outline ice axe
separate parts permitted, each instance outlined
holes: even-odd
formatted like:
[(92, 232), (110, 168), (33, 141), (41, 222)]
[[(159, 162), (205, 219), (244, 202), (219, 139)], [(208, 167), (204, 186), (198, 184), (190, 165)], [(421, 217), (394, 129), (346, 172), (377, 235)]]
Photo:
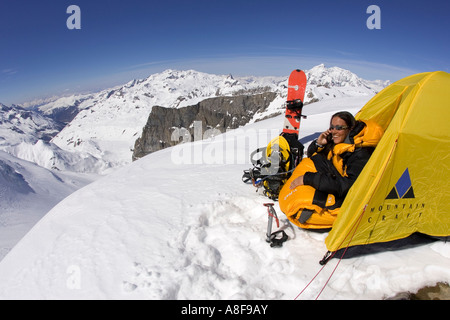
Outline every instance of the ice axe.
[[(279, 228), (279, 220), (276, 212), (274, 208), (273, 207), (274, 203), (265, 203), (264, 206), (267, 207), (268, 213), (268, 224), (266, 236), (266, 242), (270, 243), (271, 248), (272, 247), (282, 247), (283, 242), (285, 242), (288, 238), (287, 234), (282, 230), (278, 230), (278, 231), (272, 233), (272, 226), (273, 218), (275, 218), (277, 224), (277, 228)], [(281, 233), (282, 237), (278, 240), (277, 235)]]

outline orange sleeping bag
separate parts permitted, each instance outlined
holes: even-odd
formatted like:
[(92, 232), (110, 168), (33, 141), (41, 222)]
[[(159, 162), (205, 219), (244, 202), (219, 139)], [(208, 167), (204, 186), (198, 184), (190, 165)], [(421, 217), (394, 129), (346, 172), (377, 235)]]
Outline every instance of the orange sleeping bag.
[(331, 228), (337, 216), (339, 209), (334, 195), (325, 193), (317, 190), (310, 186), (306, 185), (299, 186), (291, 190), (290, 185), (294, 179), (308, 172), (317, 172), (313, 158), (304, 158), (296, 168), (292, 175), (284, 185), (279, 194), (279, 203), (281, 211), (287, 216), (289, 220), (300, 228), (311, 229), (322, 229)]

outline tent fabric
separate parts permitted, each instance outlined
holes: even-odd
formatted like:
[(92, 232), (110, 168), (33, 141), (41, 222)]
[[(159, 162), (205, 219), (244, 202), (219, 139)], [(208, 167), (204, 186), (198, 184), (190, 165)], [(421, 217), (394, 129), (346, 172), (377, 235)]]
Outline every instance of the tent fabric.
[(373, 97), (354, 117), (358, 120), (372, 120), (379, 124), (385, 132), (374, 152), (355, 183), (350, 190), (325, 241), (328, 250), (332, 252), (348, 247), (384, 243), (404, 239), (416, 233), (437, 237), (450, 237), (450, 193), (449, 189), (450, 173), (450, 114), (448, 109), (450, 104), (450, 74), (440, 71), (412, 75), (392, 84)]

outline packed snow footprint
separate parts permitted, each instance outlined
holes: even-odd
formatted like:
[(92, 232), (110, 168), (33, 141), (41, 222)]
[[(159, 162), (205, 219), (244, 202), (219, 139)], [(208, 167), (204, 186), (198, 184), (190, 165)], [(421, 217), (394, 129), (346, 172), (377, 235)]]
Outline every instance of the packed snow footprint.
[[(174, 235), (167, 245), (179, 255), (172, 270), (162, 270), (161, 265), (144, 266), (136, 261), (135, 266), (136, 273), (131, 279), (123, 282), (124, 290), (129, 292), (139, 290), (150, 298), (161, 299), (187, 299), (192, 298), (192, 292), (202, 292), (202, 296), (195, 296), (196, 299), (253, 298), (255, 293), (245, 294), (248, 289), (248, 279), (242, 278), (242, 274), (251, 274), (264, 264), (264, 260), (268, 261), (267, 257), (261, 256), (259, 248), (263, 235), (261, 231), (265, 224), (264, 213), (259, 210), (260, 205), (257, 201), (246, 198), (234, 198), (234, 201), (222, 200), (196, 205), (190, 205), (186, 213), (185, 227), (178, 235)], [(264, 290), (258, 290), (261, 294), (260, 299), (265, 297)], [(236, 256), (240, 257), (240, 263), (236, 263)]]

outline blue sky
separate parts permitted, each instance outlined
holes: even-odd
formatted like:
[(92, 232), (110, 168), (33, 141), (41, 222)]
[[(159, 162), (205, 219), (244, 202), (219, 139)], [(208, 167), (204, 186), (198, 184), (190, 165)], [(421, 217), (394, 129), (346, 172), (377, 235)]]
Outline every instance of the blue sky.
[[(67, 0), (48, 1), (3, 0), (0, 4), (0, 102), (7, 104), (24, 102), (36, 98), (59, 94), (102, 89), (168, 69), (192, 69), (217, 74), (286, 76), (295, 68), (308, 69), (320, 63), (346, 68), (367, 79), (397, 80), (413, 73), (440, 70), (450, 72), (450, 58), (449, 23), (450, 2), (442, 0), (415, 1), (395, 0), (269, 0), (184, 0), (147, 1), (127, 0)], [(81, 29), (69, 30), (65, 23), (71, 15), (65, 12), (71, 4), (78, 5), (81, 11)], [(366, 23), (371, 14), (366, 13), (368, 5), (377, 4), (381, 11), (381, 29), (368, 30)]]

